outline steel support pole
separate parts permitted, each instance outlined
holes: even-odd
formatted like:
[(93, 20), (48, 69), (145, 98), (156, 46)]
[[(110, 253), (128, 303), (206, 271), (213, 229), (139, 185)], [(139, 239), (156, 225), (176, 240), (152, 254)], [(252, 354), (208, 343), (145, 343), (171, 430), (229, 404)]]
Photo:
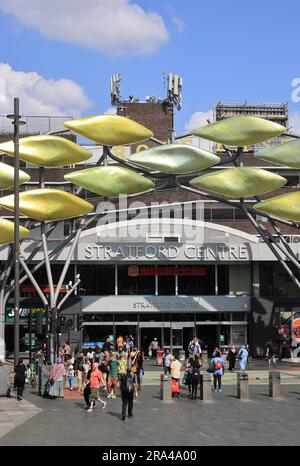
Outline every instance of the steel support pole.
[(20, 268), (19, 258), (20, 256), (19, 221), (19, 171), (20, 167), (19, 154), (19, 121), (20, 117), (19, 112), (19, 98), (14, 98), (14, 174), (14, 244), (14, 310), (15, 308), (14, 317), (14, 364), (17, 365), (19, 360), (19, 318), (20, 296), (19, 280)]

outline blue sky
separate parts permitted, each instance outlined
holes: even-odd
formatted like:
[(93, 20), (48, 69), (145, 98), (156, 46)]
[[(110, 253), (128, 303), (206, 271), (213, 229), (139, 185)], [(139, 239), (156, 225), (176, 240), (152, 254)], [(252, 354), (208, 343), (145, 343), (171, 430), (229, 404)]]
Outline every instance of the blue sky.
[[(143, 24), (139, 22), (130, 29), (139, 31), (131, 40), (143, 43), (143, 51), (125, 53), (117, 42), (112, 52), (107, 41), (109, 52), (105, 53), (105, 45), (101, 45), (101, 36), (106, 37), (105, 26), (99, 28), (98, 42), (91, 47), (86, 43), (84, 29), (89, 27), (88, 11), (78, 29), (78, 41), (70, 34), (65, 37), (59, 31), (64, 30), (63, 21), (68, 21), (68, 0), (60, 0), (60, 4), (65, 4), (66, 10), (59, 9), (52, 11), (48, 0), (39, 0), (39, 5), (44, 4), (45, 20), (38, 25), (30, 23), (32, 16), (30, 9), (36, 7), (36, 0), (0, 0), (0, 35), (1, 51), (0, 62), (9, 64), (14, 71), (35, 72), (46, 81), (66, 79), (73, 81), (82, 88), (86, 100), (78, 94), (78, 90), (69, 96), (69, 106), (62, 106), (53, 98), (51, 103), (62, 112), (73, 108), (72, 98), (81, 99), (81, 103), (75, 102), (74, 107), (82, 114), (100, 113), (110, 107), (109, 78), (112, 73), (120, 72), (122, 76), (122, 97), (133, 94), (143, 98), (147, 95), (166, 96), (163, 87), (163, 73), (176, 72), (184, 77), (183, 110), (176, 113), (176, 130), (182, 132), (194, 113), (209, 111), (217, 101), (288, 101), (291, 114), (300, 112), (300, 102), (292, 102), (292, 80), (300, 76), (299, 44), (300, 40), (299, 28), (300, 4), (299, 0), (253, 0), (249, 1), (231, 0), (158, 0), (112, 0), (117, 7), (119, 3), (124, 7), (134, 4), (142, 8), (145, 15), (154, 12), (157, 16), (153, 20), (153, 37), (150, 23), (146, 25), (150, 33), (144, 37)], [(121, 21), (115, 31), (111, 23), (112, 36), (120, 34)], [(103, 0), (86, 0), (86, 7), (98, 3)], [(61, 29), (52, 34), (58, 20), (62, 23)], [(6, 111), (5, 105), (0, 103), (0, 115)], [(37, 96), (43, 100), (41, 85)], [(24, 7), (28, 10), (28, 16), (24, 15)], [(60, 89), (62, 100), (65, 91)], [(47, 15), (53, 26), (49, 27)], [(74, 10), (78, 1), (73, 0)], [(30, 114), (35, 111), (31, 105)], [(41, 109), (37, 106), (37, 114)], [(125, 30), (124, 34), (131, 34)]]

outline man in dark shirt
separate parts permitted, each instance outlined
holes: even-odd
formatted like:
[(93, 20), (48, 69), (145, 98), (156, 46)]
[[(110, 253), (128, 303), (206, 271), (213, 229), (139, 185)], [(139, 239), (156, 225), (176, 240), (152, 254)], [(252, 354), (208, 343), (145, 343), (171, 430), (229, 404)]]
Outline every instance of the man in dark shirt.
[(134, 383), (136, 383), (136, 377), (129, 368), (126, 374), (122, 375), (121, 380), (120, 389), (121, 387), (122, 399), (122, 420), (125, 420), (127, 405), (128, 407), (128, 418), (132, 418), (133, 416), (133, 411), (134, 389)]
[(18, 401), (22, 400), (25, 383), (26, 375), (26, 367), (23, 363), (23, 359), (20, 359), (16, 367), (15, 366), (14, 379), (14, 384), (17, 389), (17, 399)]

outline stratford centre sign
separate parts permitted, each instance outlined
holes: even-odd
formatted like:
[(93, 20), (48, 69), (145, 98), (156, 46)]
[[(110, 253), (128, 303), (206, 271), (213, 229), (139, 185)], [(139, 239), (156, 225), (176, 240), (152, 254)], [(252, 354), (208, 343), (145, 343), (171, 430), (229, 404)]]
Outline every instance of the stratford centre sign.
[(247, 245), (200, 245), (202, 246), (184, 244), (180, 245), (160, 244), (107, 244), (103, 245), (93, 244), (86, 245), (80, 244), (79, 249), (78, 260), (100, 261), (121, 260), (119, 261), (133, 260), (140, 261), (171, 260), (182, 261), (186, 260), (219, 261), (247, 261), (251, 260), (251, 251)]

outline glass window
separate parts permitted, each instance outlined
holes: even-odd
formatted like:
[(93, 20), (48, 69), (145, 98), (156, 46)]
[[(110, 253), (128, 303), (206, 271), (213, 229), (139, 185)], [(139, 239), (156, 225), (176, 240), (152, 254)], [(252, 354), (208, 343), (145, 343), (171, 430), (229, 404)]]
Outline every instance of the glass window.
[(228, 295), (229, 293), (229, 266), (227, 265), (219, 265), (217, 266), (218, 276), (218, 294), (221, 295)]
[[(213, 312), (209, 313), (197, 313), (196, 316), (196, 320), (199, 321), (219, 321), (219, 313), (217, 312)], [(229, 318), (228, 319), (229, 321)]]
[(139, 321), (142, 322), (148, 322), (152, 321), (159, 322), (163, 322), (163, 315), (160, 313), (140, 313), (139, 316)]
[(113, 314), (107, 313), (98, 313), (100, 314), (94, 313), (96, 314), (84, 314), (84, 321), (87, 322), (113, 322), (113, 318), (114, 318)]
[(104, 343), (109, 336), (114, 334), (113, 333), (113, 326), (104, 326), (101, 325), (97, 326), (84, 326), (83, 338), (83, 342), (85, 343), (90, 342), (100, 343)]
[(135, 267), (134, 275), (132, 271), (132, 266), (118, 266), (118, 295), (155, 295), (155, 276), (142, 276), (138, 275), (138, 267)]
[(207, 265), (202, 267), (204, 271), (203, 275), (178, 276), (178, 295), (215, 295), (215, 265)]
[(236, 326), (232, 326), (232, 345), (240, 346), (245, 344), (246, 343), (247, 327), (243, 325), (234, 325)]
[(138, 317), (136, 313), (125, 313), (125, 312), (123, 313), (115, 314), (115, 318), (114, 321), (117, 322), (138, 321)]
[(172, 316), (172, 322), (178, 322), (183, 321), (194, 322), (195, 314), (190, 312), (185, 312), (187, 313), (173, 313)]
[(161, 295), (175, 295), (175, 276), (159, 276), (158, 279), (158, 294)]
[(83, 265), (79, 264), (77, 270), (80, 275), (81, 279), (80, 289), (81, 287), (81, 294), (92, 295), (115, 295), (115, 270), (114, 266), (102, 266), (90, 264), (91, 265)]

